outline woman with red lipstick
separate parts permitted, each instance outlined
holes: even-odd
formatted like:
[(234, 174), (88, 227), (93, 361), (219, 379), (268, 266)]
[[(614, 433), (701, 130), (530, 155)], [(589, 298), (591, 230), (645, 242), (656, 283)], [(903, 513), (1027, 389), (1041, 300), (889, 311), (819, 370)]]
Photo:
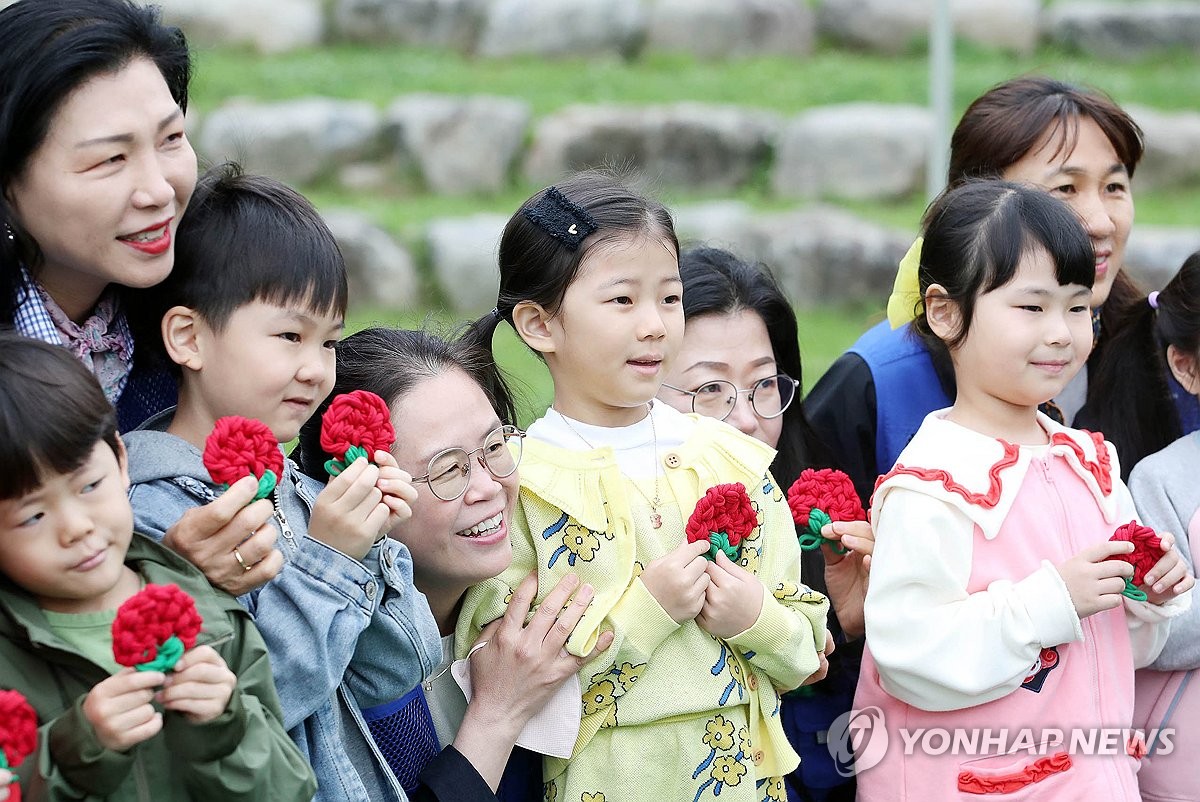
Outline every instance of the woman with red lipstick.
[[(122, 432), (175, 402), (175, 385), (165, 370), (155, 368), (148, 348), (134, 348), (142, 323), (132, 317), (136, 305), (128, 303), (129, 290), (153, 286), (165, 279), (173, 265), (173, 236), (197, 179), (196, 158), (183, 130), (191, 63), (183, 33), (162, 24), (157, 9), (140, 7), (125, 0), (22, 0), (0, 11), (0, 327), (11, 327), (23, 335), (69, 347), (99, 379), (107, 397), (117, 408)], [(148, 333), (157, 339), (157, 320), (144, 322)]]
[[(952, 137), (948, 183), (953, 187), (973, 178), (1000, 178), (1036, 186), (1065, 201), (1081, 217), (1095, 252), (1096, 278), (1091, 299), (1095, 345), (1088, 363), (1045, 409), (1069, 424), (1088, 398), (1102, 403), (1105, 387), (1089, 388), (1089, 370), (1094, 371), (1110, 334), (1115, 330), (1120, 311), (1132, 300), (1143, 296), (1123, 270), (1125, 249), (1134, 218), (1131, 179), (1143, 152), (1141, 131), (1128, 114), (1104, 94), (1044, 77), (1025, 76), (1002, 83), (975, 100), (963, 115)], [(870, 330), (828, 370), (805, 400), (805, 409), (820, 438), (831, 447), (865, 501), (870, 496), (877, 476), (889, 468), (930, 411), (950, 406), (957, 392), (949, 360), (930, 351), (910, 326), (920, 296), (915, 293), (920, 255), (919, 242), (905, 259), (888, 309), (889, 319)], [(1195, 407), (1195, 399), (1185, 395), (1181, 403)]]
[[(541, 755), (513, 745), (517, 742), (539, 745), (520, 736), (529, 721), (583, 664), (585, 659), (563, 653), (563, 645), (593, 597), (593, 588), (567, 577), (549, 594), (553, 599), (526, 625), (525, 618), (537, 587), (532, 576), (519, 588), (507, 615), (487, 629), (478, 641), (488, 641), (469, 658), (473, 693), (469, 703), (450, 670), (455, 651), (457, 614), (467, 589), (504, 571), (513, 560), (508, 528), (517, 492), (523, 433), (513, 425), (515, 415), (490, 356), (466, 340), (446, 340), (424, 332), (379, 327), (356, 332), (337, 344), (337, 381), (323, 409), (337, 396), (358, 390), (370, 391), (387, 400), (397, 438), (391, 450), (400, 467), (413, 476), (418, 493), (410, 518), (394, 527), (389, 535), (407, 545), (412, 557), (414, 586), (426, 597), (442, 635), (443, 661), (431, 676), (404, 698), (377, 710), (381, 728), (400, 708), (408, 730), (397, 734), (394, 722), (379, 740), (390, 765), (413, 800), (434, 799), (450, 802), (526, 801), (542, 797)], [(320, 445), (321, 414), (315, 414), (301, 431), (299, 453), (302, 466), (310, 475), (323, 476), (326, 456)], [(579, 690), (576, 683), (554, 697), (572, 713), (578, 708)], [(612, 637), (601, 638), (594, 652), (603, 651)], [(567, 732), (567, 751), (575, 736)], [(377, 711), (364, 711), (370, 721)]]
[[(119, 430), (126, 432), (177, 402), (177, 386), (161, 350), (159, 319), (150, 303), (131, 303), (131, 294), (162, 282), (174, 265), (173, 238), (197, 180), (196, 158), (183, 130), (191, 60), (182, 31), (162, 24), (157, 9), (137, 6), (127, 0), (20, 0), (0, 11), (0, 328), (69, 348), (94, 373), (117, 410)], [(283, 566), (269, 527), (261, 527), (272, 511), (268, 501), (249, 504), (253, 491), (237, 489), (210, 505), (187, 512), (165, 537), (167, 545), (198, 563), (197, 552), (236, 545), (260, 558), (257, 570), (245, 576), (234, 564), (219, 585), (236, 597), (269, 580)], [(248, 543), (242, 543), (247, 532), (260, 532)]]

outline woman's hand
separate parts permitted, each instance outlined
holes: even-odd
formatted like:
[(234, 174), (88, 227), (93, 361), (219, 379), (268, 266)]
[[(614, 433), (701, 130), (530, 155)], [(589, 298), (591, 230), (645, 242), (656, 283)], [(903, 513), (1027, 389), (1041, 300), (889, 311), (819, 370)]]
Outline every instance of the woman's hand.
[(602, 633), (591, 653), (583, 658), (565, 652), (565, 643), (593, 600), (594, 592), (589, 584), (578, 587), (578, 579), (573, 573), (563, 577), (543, 601), (527, 625), (525, 619), (537, 594), (537, 577), (535, 573), (526, 577), (515, 591), (504, 616), (485, 627), (476, 641), (487, 643), (471, 654), (470, 667), (473, 695), (454, 745), (472, 764), (494, 791), (497, 787), (515, 740), (531, 717), (541, 709), (562, 683), (596, 655), (608, 649), (614, 639), (611, 632)]
[(257, 480), (251, 475), (237, 481), (221, 496), (208, 504), (188, 509), (173, 526), (166, 531), (163, 543), (199, 568), (211, 583), (234, 596), (240, 596), (265, 584), (276, 576), (283, 567), (283, 555), (275, 548), (276, 528), (266, 523), (274, 511), (271, 501), (264, 499), (252, 501), (258, 487)]
[(823, 650), (818, 652), (819, 665), (818, 669), (801, 683), (802, 686), (813, 684), (824, 679), (827, 675), (829, 668), (828, 656), (834, 652), (835, 648), (835, 643), (831, 634), (826, 630), (826, 637)]
[(823, 527), (821, 534), (827, 539), (839, 542), (851, 551), (840, 555), (827, 544), (822, 544), (822, 553), (825, 563), (825, 580), (831, 603), (844, 632), (848, 638), (859, 638), (865, 633), (864, 602), (868, 587), (870, 561), (874, 545), (874, 535), (869, 523), (864, 521), (850, 522), (834, 522)]

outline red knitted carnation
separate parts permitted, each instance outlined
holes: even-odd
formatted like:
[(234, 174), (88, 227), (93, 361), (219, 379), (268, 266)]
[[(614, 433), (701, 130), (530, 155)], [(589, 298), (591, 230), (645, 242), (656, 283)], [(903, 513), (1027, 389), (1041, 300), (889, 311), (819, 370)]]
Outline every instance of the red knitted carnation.
[(191, 597), (174, 584), (162, 585), (147, 584), (142, 591), (127, 599), (119, 608), (112, 627), (114, 658), (118, 664), (135, 667), (141, 670), (170, 670), (185, 650), (193, 647), (202, 624), (202, 620)]
[[(0, 768), (16, 768), (35, 750), (37, 734), (37, 719), (36, 712), (20, 692), (13, 690), (0, 690)], [(20, 802), (21, 796), (19, 787), (14, 783), (9, 786), (9, 802)]]
[(757, 516), (744, 485), (740, 483), (726, 483), (710, 487), (698, 502), (685, 527), (688, 542), (707, 541), (712, 545), (708, 559), (715, 559), (717, 550), (725, 551), (731, 560), (736, 559), (741, 541), (751, 533), (757, 524)]
[(808, 527), (810, 513), (814, 508), (824, 511), (831, 521), (866, 521), (867, 516), (850, 478), (843, 472), (833, 469), (805, 469), (788, 490), (788, 502), (795, 524), (804, 527)]
[(228, 416), (218, 419), (206, 441), (203, 457), (204, 464), (215, 483), (227, 486), (248, 475), (252, 475), (259, 479), (259, 489), (255, 498), (263, 498), (271, 492), (283, 471), (283, 456), (275, 436), (265, 424), (258, 420), (236, 416)]
[(1134, 568), (1132, 583), (1135, 587), (1144, 584), (1145, 575), (1159, 560), (1165, 553), (1161, 540), (1152, 528), (1140, 525), (1134, 520), (1118, 528), (1109, 540), (1116, 541), (1128, 541), (1134, 544), (1135, 550), (1128, 554), (1116, 555), (1115, 558), (1129, 562)]
[(369, 461), (377, 450), (388, 451), (395, 440), (395, 434), (387, 403), (377, 394), (364, 390), (356, 390), (336, 397), (323, 415), (320, 442), (322, 449), (334, 457), (326, 463), (326, 470), (335, 477), (359, 456), (365, 456)]
[(850, 478), (844, 473), (835, 469), (805, 469), (788, 490), (788, 502), (794, 521), (804, 531), (798, 536), (802, 550), (813, 550), (819, 548), (823, 542), (828, 542), (836, 552), (845, 554), (848, 550), (836, 541), (829, 541), (820, 534), (825, 524), (835, 521), (845, 522), (866, 520), (866, 514)]

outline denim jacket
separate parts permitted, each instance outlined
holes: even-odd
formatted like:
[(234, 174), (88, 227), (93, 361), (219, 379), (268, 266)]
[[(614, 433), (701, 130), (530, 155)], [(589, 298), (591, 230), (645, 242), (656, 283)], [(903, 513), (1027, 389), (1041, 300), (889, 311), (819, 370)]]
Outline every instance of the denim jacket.
[[(369, 734), (360, 710), (397, 699), (431, 673), (441, 660), (440, 635), (425, 598), (413, 585), (411, 556), (406, 547), (389, 537), (372, 547), (361, 563), (307, 535), (307, 527), (320, 483), (303, 475), (289, 459), (275, 494), (275, 524), (282, 532), (277, 544), (286, 559), (284, 569), (270, 582), (238, 599), (250, 611), (266, 642), (282, 708), (285, 728), (312, 765), (318, 781), (317, 800), (405, 800), (404, 793)], [(210, 502), (218, 496), (196, 447), (165, 431), (174, 410), (168, 410), (124, 437), (128, 452), (131, 483), (130, 496), (137, 529), (159, 540), (187, 509)]]

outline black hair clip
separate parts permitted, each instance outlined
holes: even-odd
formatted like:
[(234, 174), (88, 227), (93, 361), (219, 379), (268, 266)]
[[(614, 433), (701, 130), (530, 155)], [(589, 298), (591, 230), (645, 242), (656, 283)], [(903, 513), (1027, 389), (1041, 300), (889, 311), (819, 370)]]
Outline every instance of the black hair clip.
[(598, 227), (591, 215), (581, 207), (571, 201), (554, 186), (547, 189), (536, 203), (524, 209), (523, 215), (549, 235), (560, 242), (571, 251), (577, 250), (584, 239), (590, 234), (596, 231)]

